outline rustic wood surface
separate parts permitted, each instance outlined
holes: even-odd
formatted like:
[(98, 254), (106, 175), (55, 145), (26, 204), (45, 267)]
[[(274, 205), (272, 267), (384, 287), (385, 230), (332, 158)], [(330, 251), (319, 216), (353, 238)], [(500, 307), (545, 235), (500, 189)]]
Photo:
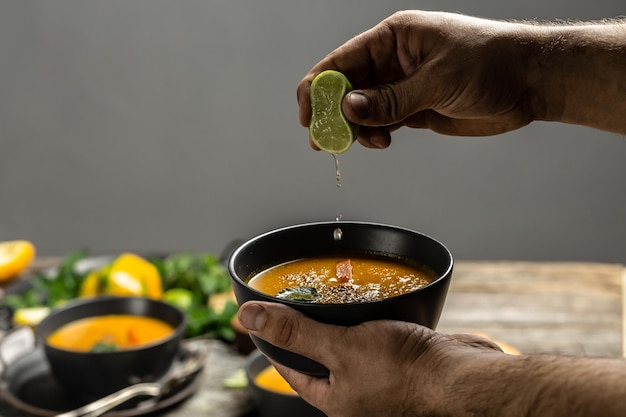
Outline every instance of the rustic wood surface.
[[(464, 332), (480, 332), (495, 340), (508, 343), (526, 354), (545, 353), (571, 355), (622, 357), (624, 343), (623, 318), (625, 294), (623, 266), (614, 264), (570, 263), (482, 262), (457, 262), (445, 307), (438, 327), (439, 331), (451, 333)], [(197, 393), (177, 407), (161, 414), (167, 416), (240, 417), (244, 415), (252, 416), (250, 398), (246, 391), (229, 390), (222, 387), (221, 380), (243, 366), (246, 358), (233, 351), (230, 347), (216, 342), (211, 345), (205, 373)], [(25, 414), (0, 401), (0, 416), (17, 417)], [(54, 260), (37, 260), (36, 268), (54, 265)]]
[(455, 267), (448, 297), (438, 328), (442, 332), (481, 332), (496, 340), (507, 342), (517, 348), (523, 353), (547, 353), (577, 355), (622, 357), (623, 353), (622, 313), (623, 307), (622, 264), (563, 263), (458, 262)]

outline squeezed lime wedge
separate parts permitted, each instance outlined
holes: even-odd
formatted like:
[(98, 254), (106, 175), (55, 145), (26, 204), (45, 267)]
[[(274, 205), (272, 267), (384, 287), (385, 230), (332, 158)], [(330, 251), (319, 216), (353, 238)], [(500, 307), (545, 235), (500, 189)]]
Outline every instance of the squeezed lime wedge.
[(348, 79), (340, 72), (332, 70), (326, 70), (317, 75), (313, 80), (310, 89), (311, 119), (309, 127), (310, 140), (321, 150), (333, 154), (339, 154), (347, 151), (355, 140), (358, 132), (358, 126), (346, 119), (341, 107), (344, 96), (353, 88)]

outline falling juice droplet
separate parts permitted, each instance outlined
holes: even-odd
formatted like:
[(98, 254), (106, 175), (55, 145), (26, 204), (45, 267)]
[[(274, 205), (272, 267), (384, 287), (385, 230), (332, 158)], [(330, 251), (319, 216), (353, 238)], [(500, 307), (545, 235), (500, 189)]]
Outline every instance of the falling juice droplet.
[(339, 167), (339, 163), (338, 158), (336, 154), (333, 154), (334, 162), (335, 160), (336, 178), (336, 184), (337, 188), (341, 188), (341, 175)]
[[(336, 154), (332, 154), (335, 162), (336, 176), (336, 185), (339, 190), (341, 187), (341, 175), (339, 167), (339, 163), (338, 158)], [(333, 229), (333, 237), (335, 241), (341, 241), (343, 236), (343, 233), (340, 227)], [(335, 220), (338, 222), (342, 219), (342, 215), (340, 214), (336, 216)]]

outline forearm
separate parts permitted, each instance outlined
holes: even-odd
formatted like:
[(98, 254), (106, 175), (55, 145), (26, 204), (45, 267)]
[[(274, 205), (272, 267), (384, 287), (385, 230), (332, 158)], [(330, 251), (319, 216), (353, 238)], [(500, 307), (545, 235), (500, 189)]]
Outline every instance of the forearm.
[(532, 94), (532, 106), (537, 120), (557, 121), (588, 126), (626, 135), (626, 20), (609, 23), (554, 26), (534, 26), (529, 29), (535, 39), (529, 44), (533, 51), (529, 61), (529, 82)]
[(618, 359), (582, 358), (551, 356), (513, 356), (497, 354), (488, 354), (481, 360), (476, 361), (454, 383), (450, 397), (467, 399), (456, 404), (457, 408), (452, 416), (535, 417), (620, 417), (626, 415), (626, 361)]

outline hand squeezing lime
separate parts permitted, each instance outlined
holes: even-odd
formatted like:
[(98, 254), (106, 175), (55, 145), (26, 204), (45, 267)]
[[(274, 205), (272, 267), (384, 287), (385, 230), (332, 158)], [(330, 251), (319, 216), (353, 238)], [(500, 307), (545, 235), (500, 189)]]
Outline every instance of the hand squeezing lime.
[(317, 75), (312, 82), (310, 89), (311, 117), (309, 128), (310, 140), (321, 150), (333, 154), (339, 154), (348, 150), (356, 138), (358, 131), (358, 126), (346, 119), (341, 108), (344, 96), (352, 89), (352, 85), (342, 73), (332, 70), (326, 70)]

